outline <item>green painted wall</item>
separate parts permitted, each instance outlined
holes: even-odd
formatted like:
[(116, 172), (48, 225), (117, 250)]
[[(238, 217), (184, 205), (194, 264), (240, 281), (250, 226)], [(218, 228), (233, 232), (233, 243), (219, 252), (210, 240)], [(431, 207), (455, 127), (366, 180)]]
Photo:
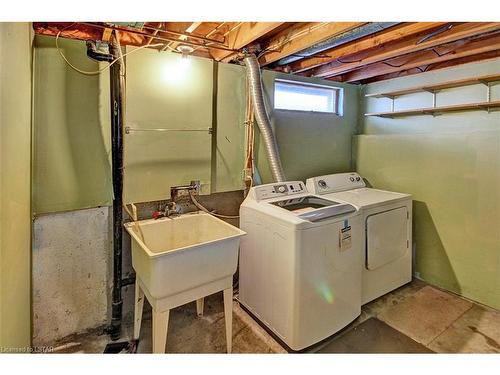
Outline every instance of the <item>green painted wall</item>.
[(240, 190), (244, 188), (243, 177), (244, 160), (245, 128), (246, 87), (245, 70), (243, 66), (218, 63), (217, 65), (217, 94), (216, 98), (217, 108), (215, 121), (216, 127), (216, 137), (215, 150), (213, 150), (214, 161), (212, 173), (212, 185), (213, 191), (218, 192)]
[[(54, 38), (36, 36), (35, 41), (34, 72), (34, 169), (33, 178), (34, 210), (35, 214), (71, 210), (106, 205), (110, 205), (112, 199), (110, 166), (108, 158), (109, 148), (109, 75), (105, 72), (102, 77), (83, 75), (74, 71), (64, 63), (57, 51)], [(97, 70), (99, 65), (86, 57), (86, 48), (84, 42), (60, 39), (60, 47), (70, 62), (81, 69), (91, 71)]]
[(182, 131), (178, 132), (166, 131), (142, 131), (125, 134), (124, 187), (124, 202), (140, 202), (161, 200), (170, 198), (170, 186), (187, 184), (194, 179), (200, 180), (203, 192), (210, 193), (212, 136), (207, 130), (212, 127), (213, 63), (210, 59), (191, 57), (184, 59), (178, 54), (168, 52), (160, 53), (154, 50), (142, 50), (127, 56), (126, 87), (126, 108), (125, 125), (135, 129), (206, 129), (206, 131)]
[(31, 66), (32, 41), (31, 25), (27, 23), (0, 23), (0, 201), (0, 345), (4, 350), (11, 349), (21, 351), (31, 345), (31, 294), (30, 290), (31, 272), (30, 266), (31, 252), (31, 190), (30, 186), (31, 162)]
[[(125, 201), (130, 202), (152, 201), (168, 198), (170, 186), (189, 183), (192, 178), (200, 179), (205, 193), (243, 189), (242, 172), (244, 164), (245, 116), (246, 92), (245, 67), (236, 65), (216, 64), (207, 59), (191, 57), (186, 61), (176, 54), (144, 50), (132, 55), (127, 59), (127, 106), (126, 125), (135, 128), (185, 128), (202, 129), (211, 127), (215, 129), (214, 137), (198, 132), (138, 132), (125, 135)], [(354, 86), (264, 71), (263, 78), (269, 109), (273, 109), (274, 78), (282, 78), (320, 83), (343, 88), (344, 103), (343, 116), (292, 111), (269, 111), (275, 131), (288, 179), (302, 179), (320, 174), (347, 171), (351, 170), (351, 139), (356, 130), (358, 107), (358, 89)], [(265, 151), (260, 145), (260, 133), (256, 130), (256, 161), (264, 182), (271, 182), (271, 177)]]
[[(270, 115), (271, 121), (275, 131), (285, 173), (288, 180), (304, 180), (310, 177), (326, 174), (351, 171), (352, 167), (351, 162), (351, 140), (356, 131), (359, 96), (359, 92), (357, 86), (322, 80), (296, 76), (270, 71), (264, 71), (263, 80), (268, 109), (272, 109), (274, 105), (274, 80), (277, 78), (315, 83), (343, 88), (343, 116), (297, 111), (271, 110)], [(272, 180), (264, 149), (261, 145), (259, 133), (256, 129), (256, 156), (258, 168), (264, 182), (271, 182)]]
[[(414, 200), (414, 243), (416, 251), (416, 271), (424, 280), (495, 308), (500, 308), (500, 198), (500, 112), (475, 111), (433, 116), (414, 116), (397, 119), (371, 118), (360, 117), (362, 134), (354, 138), (355, 149), (354, 157), (357, 170), (375, 187), (411, 193)], [(500, 73), (500, 59), (488, 61), (371, 84), (364, 87), (361, 94), (404, 88), (418, 85)], [(468, 87), (445, 90), (437, 94), (437, 105), (486, 101), (486, 88), (482, 84)], [(432, 105), (431, 93), (416, 93), (396, 99), (395, 109), (413, 108)], [(363, 100), (361, 113), (390, 110), (390, 99), (369, 99)], [(492, 100), (500, 100), (500, 85), (492, 87)]]
[[(188, 183), (193, 178), (201, 179), (204, 194), (243, 189), (242, 173), (244, 158), (246, 86), (245, 67), (237, 65), (217, 64), (207, 59), (191, 57), (186, 60), (175, 54), (141, 50), (127, 56), (125, 126), (138, 129), (173, 128), (216, 129), (213, 135), (201, 132), (133, 132), (125, 135), (125, 175), (124, 184), (125, 202), (152, 201), (169, 198), (170, 186)], [(37, 36), (35, 54), (35, 118), (34, 209), (37, 214), (105, 205), (110, 205), (111, 199), (109, 136), (109, 76), (107, 72), (99, 76), (84, 76), (67, 67), (55, 49), (54, 38)], [(320, 174), (347, 171), (351, 169), (351, 137), (356, 131), (358, 104), (358, 89), (354, 86), (264, 71), (263, 78), (269, 109), (273, 108), (274, 78), (292, 79), (344, 87), (344, 116), (302, 112), (270, 111), (286, 173), (289, 179), (301, 179)], [(99, 65), (86, 57), (83, 42), (61, 39), (60, 45), (68, 58), (74, 65), (87, 70), (96, 70)], [(271, 182), (265, 151), (260, 145), (258, 128), (256, 134), (256, 161), (264, 182)]]

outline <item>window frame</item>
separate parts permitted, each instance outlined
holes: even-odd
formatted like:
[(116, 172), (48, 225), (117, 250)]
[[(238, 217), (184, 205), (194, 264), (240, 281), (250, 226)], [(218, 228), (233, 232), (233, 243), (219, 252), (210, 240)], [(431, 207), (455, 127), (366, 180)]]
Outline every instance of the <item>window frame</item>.
[[(343, 89), (339, 87), (313, 83), (295, 80), (285, 79), (279, 78), (275, 78), (273, 82), (273, 110), (277, 111), (296, 112), (321, 114), (338, 116), (340, 117), (343, 115), (340, 106), (342, 100), (343, 94)], [(333, 111), (324, 111), (306, 110), (298, 109), (280, 108), (276, 108), (276, 83), (281, 83), (293, 85), (297, 86), (317, 88), (326, 89), (330, 90), (334, 92), (334, 98)]]

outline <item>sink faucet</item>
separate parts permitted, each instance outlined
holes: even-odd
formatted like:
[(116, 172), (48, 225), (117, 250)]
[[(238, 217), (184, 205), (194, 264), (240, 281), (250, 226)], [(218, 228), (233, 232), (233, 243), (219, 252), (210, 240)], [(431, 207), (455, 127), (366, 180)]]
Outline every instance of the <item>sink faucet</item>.
[(153, 212), (153, 218), (156, 219), (163, 217), (167, 217), (168, 218), (172, 216), (177, 215), (180, 213), (180, 207), (177, 207), (176, 203), (172, 201), (173, 202), (168, 202), (164, 210), (158, 210)]
[[(153, 212), (153, 218), (157, 219), (161, 217), (169, 217), (179, 215), (184, 208), (181, 207), (183, 203), (185, 204), (191, 202), (190, 194), (198, 195), (201, 187), (200, 181), (196, 180), (192, 180), (189, 185), (171, 186), (170, 190), (171, 190), (170, 200), (162, 211), (161, 205), (158, 210)], [(181, 205), (177, 205), (176, 202), (179, 202)]]
[(164, 212), (166, 217), (170, 217), (170, 216), (179, 214), (179, 209), (174, 201), (167, 203), (167, 205)]

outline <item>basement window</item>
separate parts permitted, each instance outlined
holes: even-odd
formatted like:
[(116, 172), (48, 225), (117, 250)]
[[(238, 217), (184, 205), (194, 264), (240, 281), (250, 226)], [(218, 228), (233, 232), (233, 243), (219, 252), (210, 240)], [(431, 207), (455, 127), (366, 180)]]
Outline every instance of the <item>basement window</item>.
[(337, 114), (339, 114), (339, 101), (341, 89), (324, 85), (311, 84), (294, 81), (282, 80), (275, 80), (274, 93), (274, 108), (281, 110), (304, 111)]

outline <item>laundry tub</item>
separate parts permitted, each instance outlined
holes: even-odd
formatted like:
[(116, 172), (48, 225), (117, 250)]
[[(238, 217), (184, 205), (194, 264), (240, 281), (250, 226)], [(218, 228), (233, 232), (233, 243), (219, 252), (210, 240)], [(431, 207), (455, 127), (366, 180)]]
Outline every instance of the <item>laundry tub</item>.
[(136, 286), (134, 332), (134, 338), (139, 339), (144, 297), (147, 298), (153, 309), (153, 353), (165, 353), (169, 312), (173, 308), (196, 300), (198, 314), (203, 314), (203, 297), (223, 290), (226, 328), (227, 351), (231, 353), (232, 295), (232, 277), (236, 270), (240, 238), (245, 232), (209, 214), (202, 212), (197, 212), (173, 217), (140, 221), (125, 224), (126, 229), (132, 238), (132, 264), (136, 274)]

